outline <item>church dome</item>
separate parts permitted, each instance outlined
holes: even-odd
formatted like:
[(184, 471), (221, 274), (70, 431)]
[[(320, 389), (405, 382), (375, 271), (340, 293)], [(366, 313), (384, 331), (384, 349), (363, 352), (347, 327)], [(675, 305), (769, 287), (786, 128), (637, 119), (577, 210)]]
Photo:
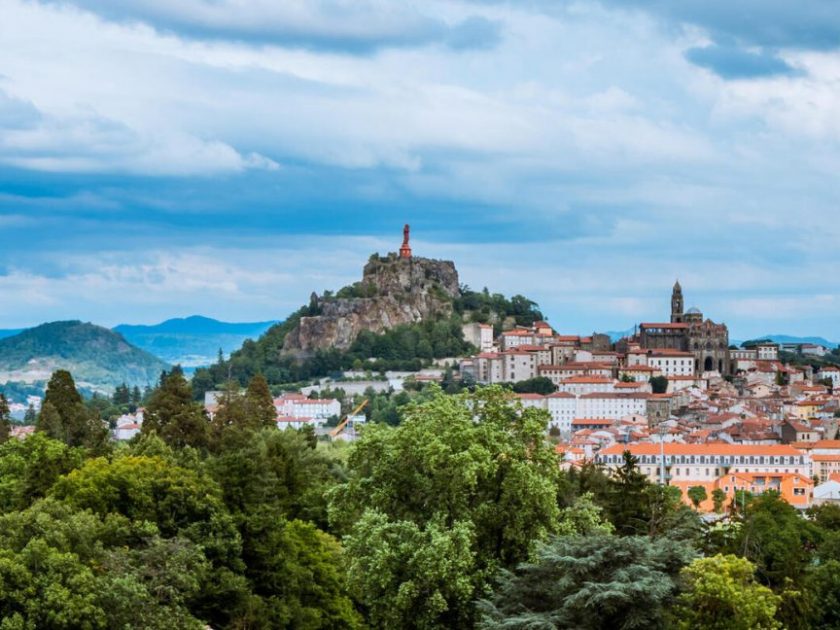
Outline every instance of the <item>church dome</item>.
[(702, 312), (696, 307), (690, 307), (692, 308), (688, 309), (687, 314), (703, 315), (702, 314)]

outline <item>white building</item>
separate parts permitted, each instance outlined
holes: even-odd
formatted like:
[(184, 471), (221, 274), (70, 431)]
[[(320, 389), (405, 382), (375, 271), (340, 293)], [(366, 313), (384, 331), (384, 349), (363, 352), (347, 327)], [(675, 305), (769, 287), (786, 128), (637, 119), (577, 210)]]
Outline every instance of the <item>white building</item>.
[(695, 360), (693, 353), (668, 350), (651, 350), (648, 354), (648, 366), (659, 371), (665, 376), (694, 376)]
[(560, 380), (558, 387), (558, 391), (577, 395), (581, 395), (599, 392), (604, 393), (615, 392), (615, 382), (613, 379), (601, 376), (576, 376)]
[(310, 399), (302, 394), (286, 394), (274, 400), (274, 406), (277, 411), (278, 417), (301, 418), (309, 418), (313, 419), (326, 420), (333, 416), (340, 417), (341, 409), (339, 401), (334, 399)]
[(836, 389), (840, 386), (840, 368), (833, 366), (823, 366), (817, 374), (818, 380), (822, 380), (827, 379), (831, 380), (833, 388)]

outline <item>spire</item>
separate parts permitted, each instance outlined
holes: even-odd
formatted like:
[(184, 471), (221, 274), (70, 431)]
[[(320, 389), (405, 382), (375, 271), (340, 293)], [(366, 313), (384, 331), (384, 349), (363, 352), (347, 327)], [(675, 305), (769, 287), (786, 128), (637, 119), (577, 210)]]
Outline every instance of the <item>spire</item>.
[(407, 259), (412, 257), (412, 252), (409, 244), (410, 230), (410, 226), (407, 224), (404, 225), (403, 233), (404, 237), (402, 245), (399, 252), (400, 258), (405, 258)]
[(684, 305), (684, 301), (680, 284), (678, 280), (677, 280), (674, 285), (672, 293), (671, 304), (671, 323), (678, 323), (683, 321)]

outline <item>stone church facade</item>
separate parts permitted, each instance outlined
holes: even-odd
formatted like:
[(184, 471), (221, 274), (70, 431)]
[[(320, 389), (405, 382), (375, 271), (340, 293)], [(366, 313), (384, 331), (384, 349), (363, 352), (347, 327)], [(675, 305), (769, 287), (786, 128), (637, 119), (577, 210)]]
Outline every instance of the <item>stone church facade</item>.
[(703, 313), (697, 308), (684, 309), (684, 300), (680, 283), (676, 282), (673, 288), (671, 300), (671, 315), (670, 322), (660, 323), (641, 323), (639, 329), (639, 342), (644, 349), (669, 349), (692, 353), (695, 358), (695, 368), (697, 373), (716, 371), (722, 375), (731, 374), (728, 329), (725, 324), (719, 324), (703, 317)]

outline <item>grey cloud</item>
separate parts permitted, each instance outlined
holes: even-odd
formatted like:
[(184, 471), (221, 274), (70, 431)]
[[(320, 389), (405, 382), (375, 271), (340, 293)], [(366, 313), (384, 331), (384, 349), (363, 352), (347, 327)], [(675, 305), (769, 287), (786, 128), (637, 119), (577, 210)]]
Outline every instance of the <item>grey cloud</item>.
[(368, 53), (384, 48), (412, 47), (433, 44), (443, 45), (455, 49), (483, 49), (493, 47), (500, 39), (500, 24), (477, 15), (451, 23), (415, 10), (400, 2), (374, 2), (366, 0), (191, 0), (70, 0), (75, 6), (95, 13), (108, 20), (120, 22), (140, 22), (187, 38), (224, 40), (358, 54)]
[(707, 47), (689, 49), (685, 55), (687, 59), (696, 65), (707, 68), (725, 79), (734, 79), (753, 78), (785, 74), (790, 75), (798, 74), (798, 71), (774, 54), (765, 51), (759, 52), (753, 52), (734, 46), (711, 45)]
[[(610, 9), (638, 11), (646, 14), (673, 28), (691, 25), (703, 29), (713, 41), (713, 47), (691, 50), (686, 56), (691, 62), (712, 70), (724, 78), (748, 78), (792, 73), (792, 69), (778, 57), (779, 51), (785, 49), (826, 51), (840, 48), (840, 8), (837, 3), (828, 0), (590, 0)], [(533, 9), (556, 15), (572, 5), (580, 5), (579, 0), (521, 0)], [(519, 4), (506, 0), (484, 0), (489, 3)]]

